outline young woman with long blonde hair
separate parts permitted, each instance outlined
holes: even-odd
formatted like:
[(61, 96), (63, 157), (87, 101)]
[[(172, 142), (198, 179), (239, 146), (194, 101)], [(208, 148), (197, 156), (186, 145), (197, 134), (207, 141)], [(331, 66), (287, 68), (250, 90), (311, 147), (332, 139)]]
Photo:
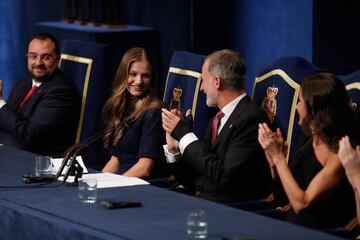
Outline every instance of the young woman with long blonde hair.
[(104, 135), (104, 147), (108, 148), (110, 153), (111, 157), (103, 169), (103, 172), (119, 173), (128, 176), (144, 178), (150, 176), (154, 168), (156, 163), (163, 155), (162, 145), (164, 141), (164, 133), (162, 129), (161, 112), (160, 108), (164, 105), (156, 96), (153, 87), (153, 68), (148, 54), (145, 49), (136, 47), (129, 50), (125, 53), (118, 67), (113, 86), (113, 91), (111, 96), (107, 101), (103, 109), (103, 118), (107, 128), (118, 124), (115, 130)]

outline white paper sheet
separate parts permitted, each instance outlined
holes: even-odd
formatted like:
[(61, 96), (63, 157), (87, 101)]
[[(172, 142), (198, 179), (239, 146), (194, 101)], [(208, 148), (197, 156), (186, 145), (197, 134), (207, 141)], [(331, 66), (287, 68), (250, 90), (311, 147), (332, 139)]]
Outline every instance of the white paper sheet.
[[(119, 187), (128, 186), (141, 185), (145, 185), (149, 184), (149, 183), (139, 178), (132, 177), (128, 177), (116, 174), (108, 173), (93, 173), (91, 174), (83, 174), (82, 179), (84, 179), (93, 178), (97, 180), (97, 188), (104, 188)], [(73, 176), (69, 176), (67, 180), (67, 182), (71, 182), (75, 181)], [(60, 177), (59, 180), (62, 181), (64, 177)]]
[[(56, 175), (59, 169), (62, 164), (63, 158), (52, 158), (51, 160), (53, 165), (52, 172), (52, 174)], [(85, 165), (84, 164), (81, 156), (77, 156), (76, 159), (80, 165), (83, 169), (83, 173), (88, 173), (88, 171)], [(68, 168), (68, 166), (64, 166), (66, 167), (64, 168), (61, 175), (65, 174)]]

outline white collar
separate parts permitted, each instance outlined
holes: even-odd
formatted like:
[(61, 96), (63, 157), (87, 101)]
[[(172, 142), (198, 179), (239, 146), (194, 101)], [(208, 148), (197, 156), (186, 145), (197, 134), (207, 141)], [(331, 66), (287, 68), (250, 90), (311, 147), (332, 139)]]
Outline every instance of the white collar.
[(38, 87), (43, 83), (38, 81), (37, 81), (33, 79), (32, 80), (32, 86), (36, 85)]
[(219, 133), (223, 127), (230, 116), (239, 102), (246, 96), (246, 93), (244, 93), (239, 96), (224, 106), (221, 110), (224, 114), (224, 118), (223, 116), (220, 121), (220, 125), (218, 131)]
[(225, 116), (229, 117), (237, 105), (246, 95), (246, 93), (244, 93), (242, 94), (224, 106), (221, 110), (225, 115)]

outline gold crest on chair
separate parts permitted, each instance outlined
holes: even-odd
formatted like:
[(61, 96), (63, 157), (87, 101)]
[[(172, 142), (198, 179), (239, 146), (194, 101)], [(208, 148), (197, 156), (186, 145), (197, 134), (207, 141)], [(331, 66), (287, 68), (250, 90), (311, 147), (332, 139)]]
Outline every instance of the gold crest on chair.
[(266, 91), (267, 96), (266, 96), (262, 102), (262, 105), (261, 105), (269, 119), (270, 123), (273, 123), (274, 119), (275, 119), (277, 107), (277, 103), (275, 97), (278, 93), (278, 88), (273, 86), (274, 87), (268, 87)]
[(170, 104), (169, 109), (176, 109), (180, 111), (181, 111), (181, 102), (180, 98), (182, 94), (182, 89), (180, 88), (174, 88), (173, 91), (173, 98), (171, 100)]
[(351, 99), (349, 104), (353, 112), (356, 112), (357, 108), (357, 103), (352, 100)]

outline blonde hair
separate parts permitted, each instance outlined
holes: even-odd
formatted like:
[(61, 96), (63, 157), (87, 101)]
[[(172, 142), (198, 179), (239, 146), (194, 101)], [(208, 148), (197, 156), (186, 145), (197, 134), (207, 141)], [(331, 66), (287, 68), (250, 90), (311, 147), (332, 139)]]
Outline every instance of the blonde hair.
[(153, 67), (151, 63), (147, 52), (142, 48), (136, 47), (128, 50), (123, 56), (117, 70), (113, 84), (113, 91), (111, 96), (105, 104), (102, 111), (103, 119), (107, 128), (119, 124), (115, 131), (106, 133), (103, 138), (104, 147), (114, 146), (119, 142), (125, 131), (128, 121), (134, 121), (140, 117), (147, 109), (156, 108), (161, 108), (163, 104), (156, 96), (153, 87), (153, 74), (150, 75), (151, 79), (151, 86), (145, 93), (140, 96), (136, 97), (131, 96), (127, 89), (129, 71), (132, 63), (145, 60), (149, 65), (152, 72), (153, 72)]

